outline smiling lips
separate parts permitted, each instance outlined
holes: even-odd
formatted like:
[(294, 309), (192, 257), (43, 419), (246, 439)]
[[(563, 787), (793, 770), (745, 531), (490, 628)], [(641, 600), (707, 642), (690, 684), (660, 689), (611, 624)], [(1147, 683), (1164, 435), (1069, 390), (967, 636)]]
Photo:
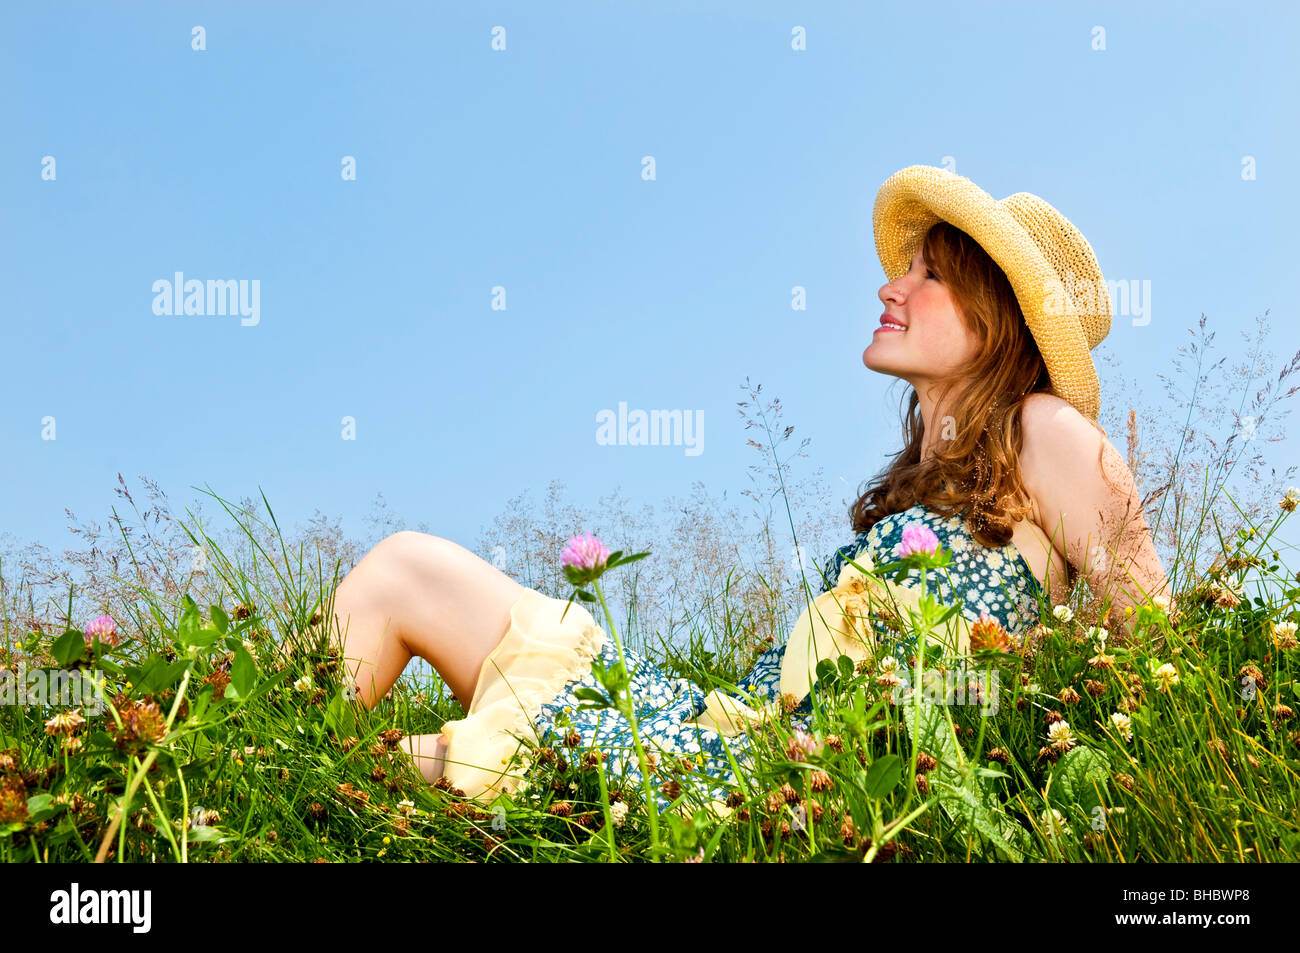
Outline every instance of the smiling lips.
[(903, 332), (907, 329), (905, 325), (885, 313), (880, 316), (881, 327), (877, 329), (877, 333), (884, 331), (890, 331)]

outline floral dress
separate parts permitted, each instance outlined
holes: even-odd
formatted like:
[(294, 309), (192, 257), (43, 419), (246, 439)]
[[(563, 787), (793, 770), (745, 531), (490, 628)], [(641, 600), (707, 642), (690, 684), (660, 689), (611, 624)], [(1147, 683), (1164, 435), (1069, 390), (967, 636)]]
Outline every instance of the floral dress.
[[(866, 553), (875, 564), (894, 561), (904, 526), (921, 524), (931, 529), (954, 557), (945, 571), (927, 573), (927, 587), (945, 605), (962, 599), (964, 615), (973, 620), (986, 613), (999, 621), (1008, 632), (1018, 635), (1038, 621), (1042, 588), (1013, 543), (1001, 548), (985, 547), (973, 538), (960, 516), (945, 518), (919, 505), (881, 520), (851, 543), (836, 550), (826, 563), (816, 594), (827, 591), (827, 579), (833, 584), (847, 559)], [(691, 763), (691, 770), (704, 777), (710, 799), (724, 801), (737, 784), (727, 753), (747, 768), (753, 741), (745, 731), (729, 737), (689, 722), (704, 710), (706, 691), (689, 679), (669, 677), (643, 655), (624, 649), (643, 750), (654, 753), (661, 767), (666, 761)], [(624, 786), (640, 792), (642, 781), (628, 720), (613, 708), (581, 710), (576, 688), (599, 688), (594, 674), (573, 679), (542, 708), (534, 723), (542, 745), (559, 745), (576, 730), (581, 740), (575, 751), (600, 748), (613, 785), (621, 775)], [(777, 703), (782, 659), (786, 648), (784, 643), (760, 654), (735, 686), (765, 702)], [(873, 620), (878, 638), (903, 662), (916, 647)], [(806, 695), (790, 714), (790, 728), (809, 731), (812, 714), (811, 697)], [(598, 656), (606, 667), (619, 663), (618, 650), (612, 639), (607, 639)], [(663, 784), (664, 773), (653, 784), (660, 809), (671, 803)], [(912, 573), (900, 586), (919, 588), (919, 579)]]

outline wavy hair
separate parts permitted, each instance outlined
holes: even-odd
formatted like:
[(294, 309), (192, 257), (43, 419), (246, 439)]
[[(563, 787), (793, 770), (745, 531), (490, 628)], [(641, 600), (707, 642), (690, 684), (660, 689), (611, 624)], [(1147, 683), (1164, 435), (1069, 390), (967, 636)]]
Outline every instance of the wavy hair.
[[(969, 234), (942, 220), (928, 230), (921, 246), (926, 264), (946, 286), (959, 316), (980, 341), (979, 351), (963, 375), (941, 384), (938, 405), (944, 415), (935, 423), (942, 428), (929, 460), (921, 461), (924, 426), (915, 389), (909, 388), (902, 424), (905, 447), (885, 470), (873, 478), (849, 510), (853, 532), (866, 532), (879, 520), (920, 503), (944, 517), (962, 514), (972, 535), (984, 546), (1002, 547), (1011, 541), (1013, 524), (1029, 515), (1032, 507), (1020, 474), (1019, 457), (1022, 445), (1021, 409), (1030, 393), (1054, 393), (1044, 362), (1006, 274)], [(1105, 428), (1089, 420), (1105, 437)]]

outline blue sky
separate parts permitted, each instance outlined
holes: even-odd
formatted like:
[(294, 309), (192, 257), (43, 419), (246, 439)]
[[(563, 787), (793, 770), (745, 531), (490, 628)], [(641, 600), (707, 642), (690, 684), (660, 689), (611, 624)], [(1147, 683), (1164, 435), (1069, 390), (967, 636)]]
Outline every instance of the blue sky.
[[(870, 214), (877, 187), (901, 166), (945, 162), (998, 197), (1024, 190), (1046, 197), (1089, 237), (1107, 278), (1152, 282), (1150, 324), (1119, 316), (1102, 346), (1153, 403), (1174, 354), (1204, 311), (1229, 353), (1270, 307), (1278, 362), (1300, 349), (1294, 306), (1297, 129), (1294, 4), (1044, 4), (652, 3), (341, 4), (13, 4), (0, 13), (0, 210), (0, 277), (7, 292), (0, 397), (2, 530), (58, 548), (72, 544), (63, 509), (104, 520), (118, 472), (157, 479), (180, 510), (204, 484), (229, 500), (264, 492), (284, 524), (320, 509), (356, 529), (380, 490), (393, 510), (469, 547), (509, 497), (562, 478), (579, 501), (618, 489), (651, 503), (703, 481), (712, 492), (745, 489), (753, 453), (735, 407), (746, 375), (780, 398), (818, 465), (845, 496), (897, 450), (900, 385), (861, 366), (881, 306)], [(620, 405), (702, 413), (703, 448), (599, 445), (595, 414)], [(155, 280), (185, 278), (258, 281), (258, 323), (245, 326), (236, 315), (155, 315)], [(1268, 446), (1278, 470), (1300, 462), (1293, 440)], [(793, 286), (807, 288), (807, 311), (791, 310)], [(793, 27), (806, 28), (807, 50), (791, 50)], [(1103, 419), (1126, 395), (1103, 391)], [(191, 49), (193, 26), (204, 27), (206, 50)], [(506, 50), (492, 50), (493, 27), (505, 27)], [(1243, 156), (1255, 157), (1256, 179), (1242, 180)], [(642, 179), (642, 157), (654, 156), (656, 179)], [(1093, 50), (1093, 27), (1105, 27), (1106, 50)], [(342, 178), (343, 156), (355, 157), (355, 180)], [(43, 157), (55, 157), (55, 180), (42, 179)], [(55, 418), (56, 440), (42, 440), (44, 417)], [(341, 439), (344, 416), (354, 419), (356, 440)]]

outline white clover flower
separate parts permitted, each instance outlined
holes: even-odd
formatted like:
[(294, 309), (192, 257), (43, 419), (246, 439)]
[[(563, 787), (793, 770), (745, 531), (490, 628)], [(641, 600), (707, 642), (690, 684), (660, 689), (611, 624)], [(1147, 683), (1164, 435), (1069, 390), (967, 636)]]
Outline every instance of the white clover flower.
[(878, 684), (889, 686), (896, 686), (901, 683), (897, 673), (899, 666), (897, 658), (892, 655), (886, 655), (878, 662), (876, 680)]
[(1116, 712), (1111, 715), (1111, 721), (1113, 725), (1126, 742), (1131, 742), (1133, 738), (1132, 730), (1131, 719), (1127, 714)]
[(1170, 607), (1170, 601), (1168, 597), (1163, 595), (1158, 595), (1153, 597), (1152, 598), (1152, 603), (1167, 615)]
[(1169, 691), (1170, 687), (1180, 681), (1176, 667), (1171, 663), (1164, 663), (1154, 670), (1154, 676), (1160, 683), (1158, 691)]
[(1055, 836), (1062, 833), (1069, 833), (1069, 828), (1060, 812), (1057, 809), (1053, 808), (1043, 812), (1042, 819), (1042, 824), (1047, 830), (1048, 836)]
[(1067, 605), (1056, 605), (1052, 611), (1053, 615), (1059, 622), (1067, 623), (1073, 620), (1074, 616), (1072, 611)]
[(414, 812), (415, 806), (413, 801), (407, 800), (401, 800), (397, 806), (399, 812), (406, 816), (410, 816)]
[(1297, 624), (1293, 621), (1284, 621), (1282, 622), (1274, 623), (1272, 628), (1274, 645), (1280, 650), (1288, 650), (1297, 648), (1300, 643), (1296, 639)]
[(622, 827), (628, 813), (628, 805), (622, 801), (614, 802), (610, 807), (610, 811), (613, 823), (617, 827)]
[(298, 691), (306, 691), (311, 690), (313, 683), (312, 679), (310, 675), (304, 675), (293, 683), (293, 688)]
[(1067, 750), (1076, 744), (1076, 740), (1073, 735), (1069, 724), (1065, 721), (1059, 721), (1051, 724), (1048, 728), (1048, 738), (1052, 747), (1061, 750)]

